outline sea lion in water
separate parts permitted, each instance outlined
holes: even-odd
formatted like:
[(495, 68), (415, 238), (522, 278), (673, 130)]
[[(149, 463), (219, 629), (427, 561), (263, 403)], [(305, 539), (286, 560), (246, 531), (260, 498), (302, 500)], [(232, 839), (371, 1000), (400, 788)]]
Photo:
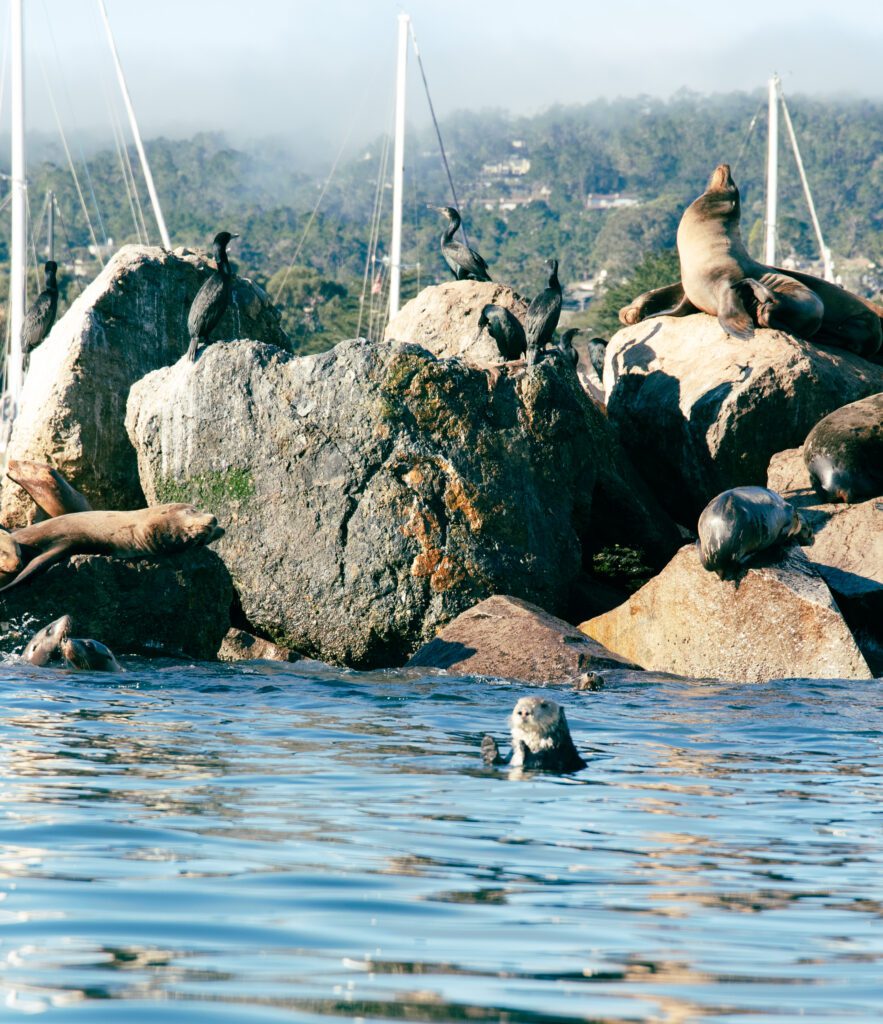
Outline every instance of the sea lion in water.
[(63, 615), (46, 626), (35, 634), (28, 643), (20, 656), (20, 661), (40, 667), (44, 666), (55, 660), (61, 660), (61, 644), (68, 636), (72, 628), (72, 619), (70, 615)]
[(682, 281), (644, 293), (620, 310), (619, 320), (629, 326), (655, 315), (685, 316), (701, 310), (717, 317), (727, 334), (745, 340), (753, 334), (753, 325), (772, 326), (826, 344), (841, 347), (868, 358), (878, 353), (883, 341), (883, 309), (831, 283), (807, 274), (768, 266), (751, 259), (740, 237), (740, 196), (726, 163), (714, 169), (706, 191), (687, 208), (678, 227), (677, 241)]
[(842, 407), (820, 420), (809, 433), (803, 447), (803, 457), (815, 489), (831, 501), (860, 502), (883, 494), (883, 393), (878, 393)]
[(85, 671), (120, 672), (124, 670), (108, 647), (96, 640), (65, 637), (61, 642), (60, 647), (61, 654), (65, 661), (67, 667)]
[(21, 460), (9, 460), (6, 476), (26, 491), (46, 517), (51, 518), (72, 513), (92, 511), (92, 507), (88, 500), (66, 480), (60, 472), (48, 464)]
[(524, 697), (517, 702), (510, 718), (512, 750), (506, 758), (501, 756), (495, 740), (488, 734), (483, 739), (481, 748), (483, 758), (490, 764), (508, 764), (513, 767), (562, 773), (574, 772), (586, 767), (587, 762), (581, 757), (572, 740), (563, 708), (552, 699), (539, 697)]
[(805, 526), (796, 511), (776, 493), (765, 488), (756, 486), (744, 486), (727, 490), (713, 499), (701, 513), (698, 525), (700, 559), (705, 569), (716, 572), (722, 580), (732, 576), (754, 555), (763, 550), (802, 534)]
[(94, 511), (63, 515), (16, 531), (11, 535), (20, 547), (26, 564), (14, 579), (0, 590), (6, 591), (54, 564), (76, 554), (102, 554), (125, 558), (140, 558), (173, 554), (208, 544), (224, 534), (213, 514), (201, 512), (187, 503), (172, 503), (134, 511)]

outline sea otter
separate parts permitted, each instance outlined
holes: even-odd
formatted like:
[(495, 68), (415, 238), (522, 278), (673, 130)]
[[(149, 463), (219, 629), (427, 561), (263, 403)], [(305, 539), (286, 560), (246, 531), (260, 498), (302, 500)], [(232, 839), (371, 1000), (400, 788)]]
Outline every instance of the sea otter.
[(512, 750), (507, 757), (502, 757), (495, 740), (489, 734), (483, 738), (481, 747), (484, 760), (490, 764), (507, 764), (512, 767), (561, 773), (571, 773), (586, 767), (587, 762), (581, 757), (572, 740), (563, 708), (552, 699), (541, 697), (524, 697), (517, 702), (510, 718)]

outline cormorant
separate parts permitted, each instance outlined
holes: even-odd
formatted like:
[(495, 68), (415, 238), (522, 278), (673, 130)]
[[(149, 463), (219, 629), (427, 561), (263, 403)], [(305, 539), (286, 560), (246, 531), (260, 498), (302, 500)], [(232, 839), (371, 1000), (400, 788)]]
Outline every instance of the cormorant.
[(603, 378), (604, 362), (605, 362), (607, 341), (599, 337), (593, 337), (588, 344), (588, 355), (591, 363), (597, 373), (599, 378)]
[(27, 367), (31, 351), (41, 344), (50, 331), (56, 316), (58, 300), (58, 288), (56, 280), (57, 264), (51, 260), (44, 263), (45, 288), (37, 297), (26, 313), (21, 334), (21, 344), (25, 367)]
[(522, 357), (526, 350), (526, 340), (524, 328), (520, 322), (510, 310), (494, 304), (488, 304), (483, 307), (478, 322), (479, 328), (486, 328), (489, 333), (496, 343), (502, 357), (507, 361), (516, 360)]
[(557, 347), (560, 352), (575, 368), (579, 361), (579, 355), (573, 347), (572, 338), (581, 332), (579, 328), (569, 328), (560, 335), (558, 340)]
[(199, 342), (210, 343), (209, 335), (217, 325), (230, 303), (233, 289), (233, 272), (228, 260), (226, 248), (230, 241), (240, 236), (223, 231), (215, 236), (213, 244), (217, 270), (203, 283), (191, 305), (188, 317), (188, 329), (190, 340), (188, 358), (195, 362)]
[(558, 277), (558, 259), (550, 259), (546, 264), (550, 270), (548, 285), (529, 305), (524, 324), (527, 343), (527, 364), (533, 365), (540, 361), (546, 346), (552, 339), (560, 315), (562, 303), (562, 290)]
[(431, 208), (443, 214), (448, 221), (448, 226), (441, 238), (441, 252), (446, 262), (457, 280), (471, 279), (481, 281), (491, 281), (487, 265), (478, 252), (453, 239), (461, 224), (460, 213), (454, 207), (431, 207)]

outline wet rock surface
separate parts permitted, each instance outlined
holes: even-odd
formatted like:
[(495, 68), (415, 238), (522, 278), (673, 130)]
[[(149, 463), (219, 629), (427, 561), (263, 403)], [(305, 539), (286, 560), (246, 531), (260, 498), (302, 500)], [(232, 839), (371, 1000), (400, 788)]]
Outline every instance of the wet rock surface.
[[(32, 355), (9, 448), (10, 458), (50, 463), (97, 508), (126, 509), (144, 505), (137, 472), (137, 460), (124, 428), (126, 402), (131, 385), (150, 371), (178, 360), (188, 347), (187, 316), (191, 301), (213, 266), (191, 252), (167, 253), (157, 247), (123, 246), (54, 327), (46, 340)], [(289, 344), (266, 293), (247, 280), (236, 278), (233, 303), (212, 336), (218, 339), (252, 337), (282, 346)], [(9, 480), (3, 480), (0, 490), (3, 523), (20, 526), (34, 519), (35, 509), (27, 495)]]
[(749, 682), (788, 677), (868, 679), (872, 674), (823, 579), (796, 545), (753, 564), (736, 581), (722, 581), (702, 568), (695, 545), (682, 548), (668, 566), (620, 607), (581, 624), (580, 631), (648, 670)]
[(234, 662), (237, 661), (261, 659), (282, 662), (294, 662), (300, 659), (299, 652), (278, 645), (238, 628), (231, 628), (223, 639), (218, 654), (219, 660)]
[(752, 340), (740, 341), (727, 337), (715, 318), (698, 313), (685, 318), (657, 317), (618, 331), (607, 347), (604, 381), (609, 419), (637, 468), (667, 509), (681, 522), (690, 527), (705, 504), (717, 494), (736, 485), (764, 484), (771, 455), (802, 443), (812, 427), (835, 408), (883, 389), (883, 368), (842, 350), (822, 347), (774, 330), (757, 329)]
[(529, 603), (505, 595), (495, 595), (479, 603), (454, 619), (433, 640), (421, 647), (407, 663), (408, 668), (428, 667), (447, 670), (452, 674), (501, 677), (540, 685), (578, 683), (585, 673), (609, 669), (628, 669), (638, 667), (610, 652), (566, 622)]
[[(601, 491), (598, 466), (613, 474), (606, 422), (582, 391), (574, 374), (552, 360), (511, 374), (505, 366), (497, 376), (455, 360), (439, 360), (423, 348), (350, 341), (320, 355), (298, 358), (252, 341), (210, 347), (193, 366), (183, 362), (150, 375), (132, 389), (126, 426), (139, 454), (140, 480), (151, 501), (192, 500), (214, 512), (227, 531), (217, 546), (234, 579), (247, 621), (261, 634), (323, 660), (363, 667), (398, 665), (449, 620), (492, 593), (507, 592), (553, 610), (565, 607), (569, 586), (581, 566), (580, 530), (586, 537), (593, 528), (593, 495)], [(623, 481), (624, 517), (645, 518), (645, 533), (664, 533), (666, 518), (640, 511)], [(614, 506), (617, 498), (605, 488), (605, 501)]]
[(230, 610), (233, 594), (229, 573), (215, 552), (206, 549), (154, 561), (119, 559), (96, 555), (79, 555), (54, 566), (45, 573), (0, 596), (0, 620), (31, 623), (30, 632), (34, 632), (65, 613), (73, 616), (75, 636), (97, 640), (118, 654), (182, 657), (213, 660), (230, 625)]

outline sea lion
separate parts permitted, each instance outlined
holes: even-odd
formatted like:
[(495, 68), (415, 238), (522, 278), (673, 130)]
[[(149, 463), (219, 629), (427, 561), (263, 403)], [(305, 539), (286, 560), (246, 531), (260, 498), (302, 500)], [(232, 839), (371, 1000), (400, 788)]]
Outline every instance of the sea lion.
[(0, 583), (14, 577), (24, 565), (24, 561), (19, 544), (7, 530), (0, 528)]
[(86, 671), (123, 672), (124, 670), (108, 647), (96, 640), (65, 637), (61, 642), (60, 647), (61, 654), (65, 661), (66, 667)]
[(483, 738), (481, 747), (483, 759), (490, 764), (508, 764), (513, 767), (562, 773), (571, 773), (586, 767), (587, 762), (581, 757), (572, 740), (563, 708), (552, 699), (539, 697), (524, 697), (517, 702), (510, 718), (512, 750), (506, 758), (500, 755), (498, 746), (492, 736), (487, 735)]
[(26, 564), (10, 583), (0, 588), (0, 592), (8, 590), (56, 563), (76, 554), (102, 554), (125, 558), (141, 558), (173, 554), (208, 544), (224, 534), (213, 514), (201, 512), (187, 503), (173, 503), (132, 511), (98, 511), (75, 513), (61, 516), (14, 531), (12, 536), (21, 549)]
[(831, 501), (858, 502), (883, 495), (883, 393), (878, 393), (841, 407), (822, 419), (812, 428), (803, 446), (803, 457), (815, 490)]
[(33, 635), (20, 656), (20, 661), (41, 667), (61, 658), (61, 644), (68, 636), (73, 625), (71, 615), (63, 615)]
[(48, 464), (21, 460), (9, 460), (6, 476), (26, 491), (46, 517), (51, 518), (72, 513), (92, 511), (92, 507), (88, 500), (66, 480), (60, 472)]
[(721, 580), (731, 577), (756, 553), (804, 533), (804, 525), (797, 512), (775, 492), (756, 486), (744, 486), (727, 490), (713, 499), (701, 513), (698, 525), (700, 559), (705, 569), (716, 572)]
[(686, 209), (678, 228), (677, 241), (682, 281), (644, 293), (620, 310), (619, 320), (629, 326), (655, 315), (685, 316), (700, 310), (716, 316), (727, 334), (743, 340), (751, 337), (754, 325), (776, 327), (820, 343), (841, 347), (869, 358), (877, 353), (883, 342), (883, 308), (815, 276), (761, 264), (750, 257), (740, 237), (740, 196), (727, 164), (721, 164), (713, 171), (707, 189)]

